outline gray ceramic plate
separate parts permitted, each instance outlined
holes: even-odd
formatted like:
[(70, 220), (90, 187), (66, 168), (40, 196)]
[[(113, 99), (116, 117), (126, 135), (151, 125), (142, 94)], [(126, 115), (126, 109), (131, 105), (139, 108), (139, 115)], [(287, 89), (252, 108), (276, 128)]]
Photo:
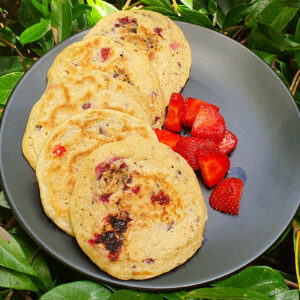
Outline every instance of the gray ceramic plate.
[[(210, 30), (184, 23), (178, 23), (184, 32), (191, 46), (193, 62), (190, 78), (184, 90), (184, 96), (196, 97), (207, 100), (218, 105), (226, 121), (227, 128), (235, 133), (239, 140), (238, 146), (231, 155), (231, 168), (241, 168), (246, 172), (247, 180), (243, 190), (239, 216), (231, 216), (214, 211), (208, 204), (208, 220), (205, 232), (205, 242), (201, 249), (187, 262), (182, 266), (157, 278), (144, 281), (121, 281), (113, 278), (98, 269), (84, 254), (77, 245), (75, 240), (58, 229), (44, 214), (41, 206), (35, 174), (23, 156), (21, 150), (21, 143), (29, 113), (33, 105), (41, 96), (45, 88), (47, 72), (57, 54), (70, 44), (81, 39), (85, 33), (77, 34), (51, 50), (36, 63), (24, 76), (13, 92), (3, 115), (0, 138), (0, 157), (2, 184), (6, 195), (19, 222), (38, 244), (57, 259), (73, 269), (93, 279), (120, 286), (151, 290), (166, 290), (193, 287), (225, 276), (246, 265), (265, 251), (281, 235), (292, 219), (299, 205), (300, 197), (299, 177), (300, 173), (300, 120), (297, 108), (287, 89), (270, 68), (246, 48), (226, 37)], [(207, 204), (209, 192), (200, 181)]]

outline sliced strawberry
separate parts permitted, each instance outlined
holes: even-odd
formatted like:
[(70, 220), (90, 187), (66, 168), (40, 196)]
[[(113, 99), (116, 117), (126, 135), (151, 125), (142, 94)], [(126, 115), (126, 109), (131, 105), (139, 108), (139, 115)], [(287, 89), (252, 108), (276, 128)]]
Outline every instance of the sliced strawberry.
[(237, 137), (231, 132), (230, 131), (226, 129), (224, 137), (222, 141), (218, 144), (219, 150), (221, 152), (225, 154), (227, 154), (232, 151), (232, 150), (236, 148), (238, 141)]
[(213, 150), (203, 149), (199, 149), (196, 153), (196, 157), (198, 162), (205, 185), (209, 187), (212, 187), (218, 183), (224, 178), (228, 171), (230, 167), (230, 161), (228, 157), (224, 154), (220, 152)]
[(189, 98), (186, 98), (182, 109), (181, 120), (182, 124), (188, 127), (192, 127), (195, 119), (197, 115), (199, 109), (201, 105), (207, 105), (213, 108), (218, 112), (219, 111), (219, 107), (199, 99), (193, 98), (187, 97)]
[(241, 196), (243, 187), (243, 181), (238, 178), (228, 178), (221, 181), (213, 190), (210, 196), (209, 201), (213, 209), (226, 213), (234, 215), (237, 215), (239, 211), (240, 201)]
[(171, 148), (171, 149), (175, 151), (176, 145), (182, 137), (179, 135), (163, 129), (154, 129), (155, 132), (158, 138), (159, 142), (163, 143)]
[(180, 132), (181, 130), (181, 126), (180, 117), (184, 100), (183, 96), (181, 94), (177, 93), (172, 93), (170, 100), (168, 111), (165, 123), (165, 128), (168, 130), (175, 132)]
[(226, 127), (224, 119), (221, 114), (216, 111), (210, 106), (202, 105), (200, 107), (191, 131), (191, 135), (199, 137), (212, 139), (219, 142), (224, 138)]
[(199, 166), (196, 157), (196, 153), (200, 148), (203, 149), (218, 149), (218, 147), (216, 143), (212, 140), (195, 137), (189, 137), (191, 136), (187, 137), (183, 137), (177, 144), (175, 151), (185, 158), (192, 168), (195, 170), (199, 169)]

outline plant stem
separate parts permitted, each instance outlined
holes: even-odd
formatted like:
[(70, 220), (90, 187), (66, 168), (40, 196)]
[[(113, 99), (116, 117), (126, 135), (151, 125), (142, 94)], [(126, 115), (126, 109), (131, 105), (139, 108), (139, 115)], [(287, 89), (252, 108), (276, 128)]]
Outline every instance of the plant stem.
[(5, 300), (10, 300), (12, 296), (14, 291), (12, 290), (10, 290), (10, 291), (5, 298)]
[(123, 8), (123, 10), (129, 9), (127, 8), (130, 6), (131, 0), (127, 0)]
[(289, 280), (285, 279), (285, 282), (288, 286), (292, 288), (299, 289), (299, 288), (298, 284)]
[(289, 89), (289, 90), (294, 97), (297, 90), (298, 86), (300, 82), (300, 70), (298, 70), (295, 75), (293, 79), (292, 83)]
[(242, 32), (244, 29), (244, 27), (242, 26), (232, 35), (232, 39), (235, 39), (241, 32), (242, 34)]
[(132, 4), (127, 7), (127, 9), (130, 9), (140, 4), (142, 4), (142, 2), (141, 1), (137, 1), (137, 2)]
[(0, 37), (0, 41), (4, 43), (15, 51), (18, 55), (22, 64), (24, 71), (25, 73), (27, 70), (25, 63), (24, 58), (22, 54), (17, 47), (13, 44), (4, 39), (5, 38)]
[(33, 261), (40, 249), (40, 248), (39, 246), (33, 254), (29, 261), (29, 262), (31, 265)]
[(29, 293), (24, 291), (18, 290), (18, 293), (26, 300), (32, 300), (32, 298), (27, 294)]
[(276, 54), (272, 62), (271, 67), (274, 71), (276, 67), (275, 66), (277, 59), (277, 57)]
[(12, 217), (7, 223), (5, 227), (5, 228), (7, 231), (11, 228), (16, 224), (17, 224), (17, 219), (16, 221), (15, 217)]
[(244, 26), (241, 25), (236, 25), (238, 26), (234, 26), (223, 29), (225, 30), (220, 31), (225, 34), (230, 31), (237, 30), (241, 28), (242, 27)]
[(178, 14), (178, 5), (176, 1), (177, 0), (172, 0), (175, 13), (176, 13), (177, 16)]

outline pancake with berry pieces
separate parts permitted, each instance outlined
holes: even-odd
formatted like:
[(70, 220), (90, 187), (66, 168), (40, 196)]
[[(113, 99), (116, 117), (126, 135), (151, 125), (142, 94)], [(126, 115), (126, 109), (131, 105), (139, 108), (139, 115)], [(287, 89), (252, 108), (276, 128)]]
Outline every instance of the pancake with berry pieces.
[(73, 235), (69, 214), (69, 202), (78, 171), (83, 160), (94, 150), (105, 144), (122, 140), (130, 136), (140, 136), (157, 140), (153, 130), (141, 121), (127, 114), (112, 110), (99, 110), (91, 110), (76, 115), (59, 125), (52, 133), (45, 143), (38, 160), (37, 169), (37, 177), (40, 189), (40, 194), (43, 207), (46, 214), (59, 227), (69, 234)]
[(117, 278), (124, 280), (134, 279), (139, 280), (150, 278), (169, 271), (182, 264), (193, 255), (202, 244), (204, 227), (207, 219), (206, 206), (195, 173), (184, 159), (165, 145), (154, 140), (137, 137), (130, 137), (122, 141), (104, 145), (92, 153), (82, 164), (75, 184), (70, 202), (70, 215), (75, 236), (79, 245), (86, 254), (100, 269)]
[(168, 105), (172, 92), (180, 92), (188, 79), (191, 65), (191, 53), (189, 44), (180, 28), (171, 20), (167, 17), (155, 12), (146, 10), (133, 10), (131, 11), (119, 11), (102, 18), (87, 34), (84, 39), (88, 39), (97, 36), (103, 35), (124, 40), (133, 44), (141, 50), (146, 55), (158, 74), (160, 81), (162, 90), (164, 91), (166, 105)]
[(97, 109), (102, 108), (107, 109), (112, 109), (127, 113), (141, 120), (146, 124), (150, 126), (150, 111), (147, 104), (148, 98), (145, 94), (136, 90), (134, 87), (116, 79), (105, 73), (97, 71), (91, 71), (89, 72), (82, 72), (78, 74), (69, 76), (59, 82), (50, 84), (41, 98), (35, 105), (30, 115), (23, 141), (23, 152), (33, 168), (35, 168), (40, 151), (44, 142), (54, 129), (62, 122), (66, 119), (84, 111), (90, 109)]
[(113, 39), (103, 36), (97, 36), (90, 39), (74, 43), (63, 50), (56, 58), (48, 73), (48, 82), (58, 81), (69, 75), (76, 74), (80, 71), (86, 70), (87, 71), (98, 70), (109, 74), (120, 81), (125, 82), (148, 96), (149, 100), (148, 104), (151, 112), (152, 122), (152, 126), (158, 128), (162, 127), (165, 114), (165, 102), (157, 73), (145, 55), (135, 46), (122, 40)]

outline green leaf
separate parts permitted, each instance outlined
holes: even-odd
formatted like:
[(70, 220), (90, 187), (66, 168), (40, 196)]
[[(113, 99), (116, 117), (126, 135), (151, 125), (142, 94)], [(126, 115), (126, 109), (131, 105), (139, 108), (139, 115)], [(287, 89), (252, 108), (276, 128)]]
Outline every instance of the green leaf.
[(253, 266), (245, 269), (238, 274), (226, 279), (212, 284), (212, 286), (221, 287), (229, 287), (244, 288), (248, 290), (255, 291), (261, 293), (265, 295), (274, 294), (280, 290), (286, 290), (288, 289), (285, 283), (284, 279), (279, 272), (268, 267), (260, 266)]
[(37, 246), (28, 235), (19, 225), (16, 225), (10, 229), (9, 232), (12, 235), (18, 240), (20, 239), (24, 241), (28, 244), (32, 246), (32, 247), (36, 247)]
[(36, 9), (34, 5), (32, 4), (31, 0), (22, 0), (21, 3), (21, 5), (18, 11), (18, 18), (20, 23), (26, 28), (27, 28), (35, 24), (36, 23), (38, 23), (43, 16), (39, 11), (40, 10)]
[(259, 15), (259, 22), (270, 26), (276, 31), (279, 32), (283, 30), (293, 18), (296, 14), (298, 9), (296, 8), (284, 7), (281, 3), (277, 1), (274, 1), (264, 9)]
[(47, 32), (51, 30), (51, 25), (50, 20), (41, 19), (40, 22), (33, 25), (25, 30), (21, 35), (19, 39), (22, 44), (24, 45), (38, 40), (44, 36)]
[(161, 294), (165, 299), (170, 300), (183, 300), (185, 297), (186, 292), (184, 291), (177, 291), (179, 292), (167, 293), (161, 293)]
[(151, 293), (145, 293), (136, 291), (128, 290), (119, 290), (113, 294), (109, 299), (110, 300), (163, 300), (163, 296), (159, 294)]
[(248, 17), (247, 16), (248, 22), (248, 27), (256, 27), (256, 23), (259, 22), (272, 26), (274, 30), (279, 31), (286, 27), (286, 26), (292, 19), (295, 14), (295, 10), (292, 8), (284, 6), (285, 4), (283, 0), (260, 0), (256, 2), (255, 7)]
[(31, 264), (32, 268), (36, 271), (37, 275), (37, 277), (32, 277), (32, 281), (34, 282), (36, 286), (45, 292), (49, 290), (53, 287), (53, 283), (49, 268), (44, 258), (38, 253), (36, 256), (36, 250), (23, 240), (17, 237), (16, 238), (24, 253), (26, 258)]
[(223, 26), (223, 28), (227, 28), (238, 24), (243, 20), (245, 16), (249, 14), (254, 8), (254, 5), (244, 4), (240, 4), (235, 6), (226, 14)]
[[(86, 13), (81, 14), (76, 20), (73, 19), (72, 24), (72, 32), (77, 32), (81, 30), (87, 29), (88, 24), (87, 21), (87, 17)], [(80, 0), (71, 0), (71, 4), (72, 8), (77, 5), (79, 5), (81, 4)], [(71, 17), (73, 18), (73, 16)], [(92, 8), (91, 9), (92, 11)]]
[(258, 50), (254, 50), (252, 51), (256, 54), (262, 59), (269, 65), (271, 65), (274, 60), (275, 56), (275, 54), (271, 54), (263, 51)]
[[(296, 42), (300, 43), (300, 19), (299, 17), (297, 24), (295, 32), (295, 36), (294, 38), (295, 42)], [(295, 57), (296, 63), (299, 69), (300, 69), (300, 50), (299, 52), (295, 52)]]
[(169, 0), (142, 0), (140, 1), (150, 6), (157, 6), (162, 7), (173, 10), (172, 6)]
[(97, 299), (106, 300), (110, 298), (111, 292), (105, 288), (101, 285), (93, 282), (87, 281), (79, 281), (65, 284), (55, 287), (43, 295), (39, 300), (68, 300), (72, 299), (85, 300), (92, 300)]
[(179, 1), (188, 7), (188, 8), (193, 9), (193, 0), (181, 0)]
[[(3, 56), (2, 58), (1, 56), (0, 75), (1, 77), (2, 75), (14, 72), (20, 72), (24, 71), (23, 68), (22, 64), (20, 60), (19, 56)], [(34, 60), (33, 59), (28, 57), (24, 57), (25, 64), (27, 68), (28, 69), (34, 62)]]
[(49, 17), (49, 13), (48, 0), (42, 0), (42, 3), (38, 2), (38, 0), (32, 0), (32, 4), (42, 13), (45, 18), (48, 18)]
[(88, 5), (82, 4), (78, 4), (73, 7), (72, 8), (72, 18), (73, 20), (79, 18), (83, 14), (91, 11), (92, 9), (93, 8)]
[(6, 288), (11, 288), (19, 290), (27, 290), (35, 292), (38, 292), (38, 289), (32, 281), (30, 277), (28, 275), (11, 270), (1, 267), (0, 268), (0, 286)]
[(229, 300), (238, 299), (238, 300), (242, 299), (261, 300), (269, 300), (271, 299), (267, 296), (261, 293), (247, 289), (230, 287), (217, 287), (213, 288), (202, 288), (195, 290), (192, 291), (186, 294), (185, 298), (196, 298), (194, 299), (200, 298), (200, 299), (204, 298), (218, 300), (216, 299)]
[(0, 206), (4, 208), (10, 209), (10, 207), (7, 201), (3, 192), (2, 190), (0, 193)]
[[(10, 291), (12, 289), (8, 289), (6, 290), (0, 291), (0, 299), (5, 299), (5, 298)], [(0, 11), (1, 13), (1, 9), (0, 7)]]
[[(26, 28), (30, 27), (35, 24), (38, 23), (43, 16), (35, 7), (31, 2), (31, 0), (22, 0), (21, 5), (18, 12), (18, 18), (20, 23)], [(36, 53), (40, 55), (48, 51), (53, 45), (53, 35), (50, 31), (44, 36), (38, 40), (38, 44), (42, 47), (42, 51), (39, 53)]]
[[(54, 40), (52, 31), (50, 31), (46, 33), (46, 35), (36, 42), (42, 47), (42, 54), (43, 54), (52, 48), (54, 44)], [(33, 49), (32, 46), (31, 49)]]
[(92, 7), (92, 11), (87, 15), (90, 23), (94, 24), (98, 22), (101, 18), (105, 16), (115, 12), (118, 11), (114, 6), (104, 1), (96, 0), (87, 0), (87, 4)]
[(253, 36), (254, 39), (256, 43), (260, 48), (260, 49), (265, 51), (268, 52), (280, 53), (284, 51), (288, 53), (293, 53), (297, 51), (300, 51), (300, 43), (295, 42), (288, 39), (284, 37), (269, 26), (264, 24), (258, 23), (258, 30), (256, 30), (254, 35)]
[(208, 4), (208, 8), (209, 14), (213, 14), (215, 13), (217, 8), (217, 4), (216, 0), (209, 0)]
[[(17, 43), (17, 39), (15, 35), (10, 31), (5, 28), (1, 28), (3, 29), (0, 29), (0, 37), (11, 43), (15, 45)], [(3, 46), (7, 47), (7, 45), (1, 42), (1, 46)]]
[(276, 294), (273, 299), (278, 300), (299, 300), (299, 291), (297, 290), (290, 290), (286, 291)]
[(209, 18), (200, 12), (198, 11), (188, 9), (181, 6), (178, 7), (178, 12), (180, 13), (182, 17), (185, 21), (199, 25), (213, 29), (215, 28)]
[(118, 11), (118, 9), (109, 3), (104, 1), (96, 0), (96, 5), (95, 7), (100, 14), (102, 18), (113, 13), (117, 11)]
[(38, 275), (31, 266), (27, 260), (21, 247), (14, 237), (11, 236), (4, 228), (0, 226), (0, 265), (7, 268), (12, 269), (19, 272), (28, 274), (33, 275)]
[(217, 4), (216, 10), (214, 14), (213, 23), (215, 26), (216, 24), (221, 28), (223, 28), (224, 27), (225, 15), (221, 8)]
[(0, 77), (0, 104), (5, 104), (7, 100), (13, 89), (23, 74), (23, 72), (12, 72), (14, 73), (7, 74)]
[(64, 40), (69, 37), (70, 37), (71, 33), (71, 26), (72, 18), (71, 5), (69, 1), (70, 0), (51, 0), (51, 23), (53, 27), (57, 29), (57, 43), (58, 43)]
[[(147, 6), (140, 9), (146, 10), (149, 10), (157, 12), (162, 14), (173, 18), (173, 17), (177, 17), (177, 16), (173, 10), (167, 9), (163, 7), (157, 6)], [(179, 18), (178, 16), (178, 20), (182, 20)]]

